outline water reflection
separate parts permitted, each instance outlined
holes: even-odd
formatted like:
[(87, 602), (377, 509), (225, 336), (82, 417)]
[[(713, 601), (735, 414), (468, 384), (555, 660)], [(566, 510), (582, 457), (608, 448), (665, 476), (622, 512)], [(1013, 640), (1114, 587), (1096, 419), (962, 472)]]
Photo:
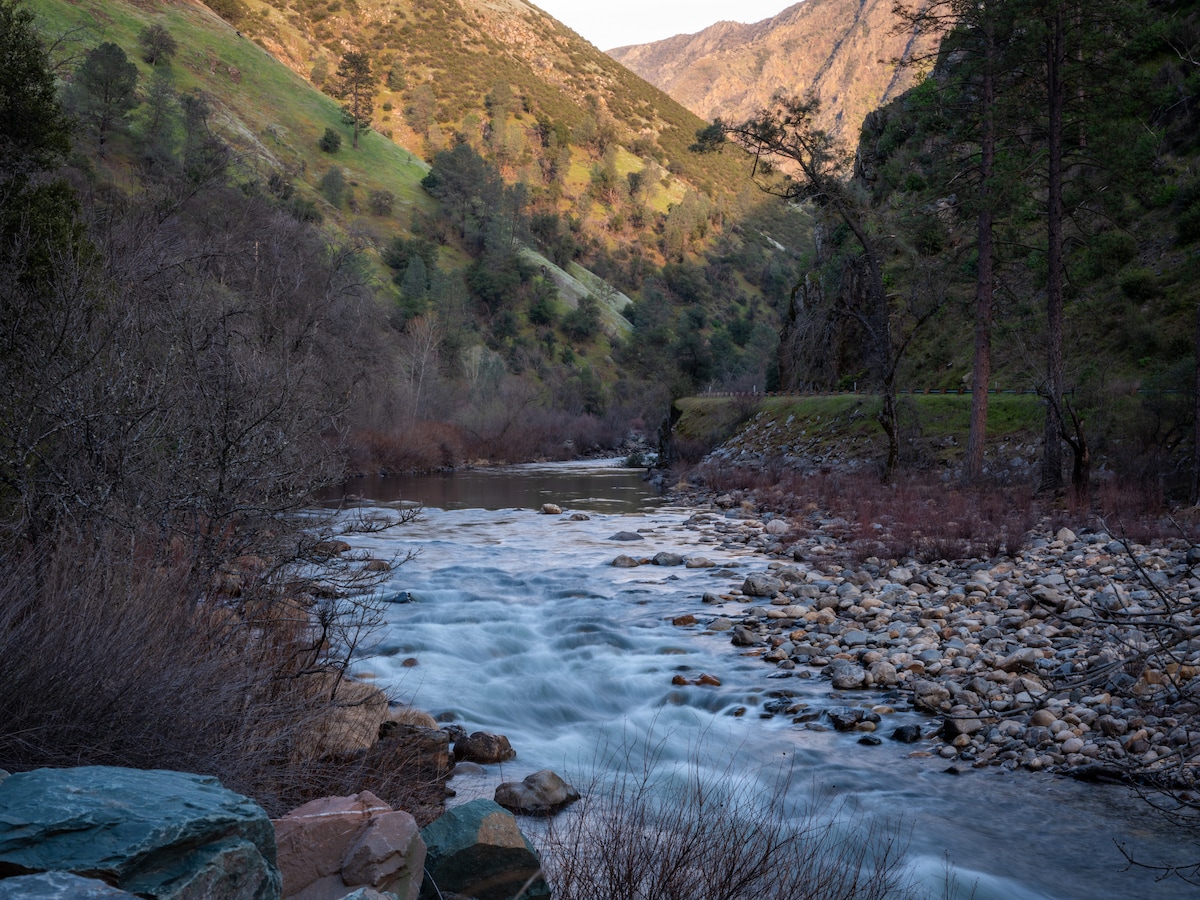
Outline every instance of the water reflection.
[(515, 508), (538, 509), (545, 503), (555, 503), (569, 510), (617, 513), (633, 513), (655, 508), (662, 502), (658, 494), (643, 478), (645, 470), (620, 467), (618, 459), (582, 462), (475, 469), (423, 475), (363, 475), (325, 493), (320, 500), (329, 503), (367, 499), (383, 503), (407, 503), (441, 509), (472, 509), (495, 510)]

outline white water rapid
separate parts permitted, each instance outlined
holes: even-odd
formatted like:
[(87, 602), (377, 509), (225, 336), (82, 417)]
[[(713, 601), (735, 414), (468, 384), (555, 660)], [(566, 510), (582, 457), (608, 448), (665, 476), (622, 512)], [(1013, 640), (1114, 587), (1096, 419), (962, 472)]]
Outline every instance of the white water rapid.
[[(761, 717), (772, 691), (789, 691), (813, 709), (859, 702), (863, 693), (836, 700), (828, 681), (779, 671), (731, 645), (728, 633), (705, 633), (703, 626), (717, 615), (742, 609), (744, 604), (703, 605), (704, 592), (723, 593), (771, 561), (750, 551), (725, 548), (686, 524), (692, 510), (660, 506), (630, 498), (628, 480), (615, 488), (595, 466), (525, 467), (487, 477), (512, 479), (530, 508), (470, 509), (471, 497), (455, 497), (456, 509), (426, 508), (418, 521), (395, 531), (351, 540), (381, 559), (415, 549), (420, 556), (393, 571), (383, 591), (392, 598), (410, 594), (412, 602), (389, 605), (384, 639), (357, 667), (405, 700), (463, 728), (506, 734), (519, 755), (487, 775), (453, 779), (457, 801), (490, 795), (495, 785), (549, 767), (581, 786), (649, 746), (669, 764), (705, 760), (716, 773), (731, 769), (773, 785), (787, 766), (797, 806), (816, 795), (837, 797), (863, 816), (903, 822), (912, 863), (937, 893), (948, 859), (967, 897), (1004, 898), (1195, 897), (1194, 888), (1127, 867), (1115, 841), (1146, 861), (1200, 854), (1123, 788), (1079, 784), (1056, 776), (990, 768), (947, 774), (947, 760), (909, 757), (914, 748), (888, 739), (896, 725), (931, 720), (912, 712), (884, 716), (879, 747), (858, 744), (861, 733), (808, 730), (788, 716)], [(719, 568), (612, 567), (616, 555), (652, 556), (659, 551), (708, 556)], [(537, 477), (566, 473), (579, 483), (570, 496), (547, 496)], [(681, 673), (692, 679), (709, 672), (721, 686), (672, 686), (672, 676)], [(566, 515), (543, 515), (536, 510), (545, 499), (562, 504)], [(629, 544), (608, 540), (616, 532), (639, 532), (645, 540)], [(700, 624), (676, 628), (671, 618), (692, 613)], [(574, 511), (587, 512), (589, 520), (571, 520)]]

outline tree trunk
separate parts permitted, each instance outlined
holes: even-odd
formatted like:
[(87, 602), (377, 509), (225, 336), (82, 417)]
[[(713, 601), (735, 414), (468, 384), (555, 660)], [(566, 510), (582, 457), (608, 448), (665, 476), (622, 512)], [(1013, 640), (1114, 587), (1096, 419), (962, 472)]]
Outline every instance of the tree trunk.
[(1046, 79), (1048, 122), (1047, 299), (1047, 325), (1046, 417), (1040, 491), (1057, 492), (1063, 488), (1062, 407), (1064, 392), (1063, 332), (1064, 228), (1063, 191), (1064, 70), (1065, 60), (1064, 20), (1061, 8), (1056, 5), (1047, 22), (1046, 59)]
[(993, 26), (988, 21), (985, 26), (985, 55), (982, 87), (980, 101), (982, 114), (979, 212), (977, 220), (978, 242), (978, 265), (975, 304), (975, 337), (971, 411), (967, 451), (967, 480), (976, 482), (983, 474), (984, 448), (986, 437), (991, 365), (991, 335), (993, 316), (993, 239), (992, 184), (995, 158), (994, 79), (995, 35)]
[(890, 483), (898, 466), (899, 448), (899, 432), (896, 388), (894, 379), (888, 379), (882, 386), (882, 405), (879, 420), (887, 438), (887, 454), (882, 479), (884, 483)]
[(1195, 345), (1194, 351), (1195, 359), (1193, 410), (1194, 421), (1193, 430), (1193, 449), (1191, 495), (1191, 503), (1200, 505), (1200, 303), (1196, 308)]

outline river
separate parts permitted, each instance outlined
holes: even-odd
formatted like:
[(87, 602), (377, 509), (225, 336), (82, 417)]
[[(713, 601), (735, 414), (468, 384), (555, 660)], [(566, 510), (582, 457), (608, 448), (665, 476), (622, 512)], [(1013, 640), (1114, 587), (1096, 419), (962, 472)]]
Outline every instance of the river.
[[(485, 775), (452, 779), (457, 802), (491, 794), (497, 784), (549, 767), (580, 786), (653, 753), (665, 764), (709, 766), (715, 778), (732, 769), (770, 789), (786, 767), (797, 808), (813, 798), (835, 798), (866, 819), (902, 823), (911, 864), (936, 892), (949, 862), (966, 897), (1003, 898), (1196, 897), (1196, 888), (1127, 866), (1118, 843), (1146, 862), (1200, 856), (1200, 850), (1122, 787), (1088, 785), (1046, 774), (988, 768), (948, 775), (946, 759), (909, 757), (914, 747), (886, 739), (896, 725), (930, 720), (911, 711), (885, 716), (878, 747), (859, 744), (861, 735), (794, 726), (789, 716), (761, 717), (772, 691), (790, 691), (814, 713), (838, 703), (827, 680), (785, 674), (731, 646), (728, 634), (706, 633), (702, 627), (724, 608), (701, 603), (703, 593), (727, 591), (770, 560), (746, 549), (726, 547), (685, 524), (693, 510), (665, 505), (642, 483), (638, 472), (595, 462), (518, 467), (415, 479), (357, 480), (347, 487), (367, 505), (426, 504), (419, 520), (398, 530), (351, 540), (380, 558), (416, 551), (416, 558), (392, 571), (383, 594), (412, 601), (390, 604), (382, 640), (357, 667), (408, 702), (467, 729), (506, 734), (519, 755)], [(651, 556), (660, 551), (709, 557), (717, 568), (612, 567), (618, 553)], [(715, 675), (720, 686), (673, 686), (676, 673), (693, 679), (703, 672)], [(609, 539), (617, 532), (639, 532), (644, 539), (631, 545)], [(677, 628), (670, 619), (691, 612), (701, 624)], [(544, 502), (561, 504), (565, 515), (540, 514)]]

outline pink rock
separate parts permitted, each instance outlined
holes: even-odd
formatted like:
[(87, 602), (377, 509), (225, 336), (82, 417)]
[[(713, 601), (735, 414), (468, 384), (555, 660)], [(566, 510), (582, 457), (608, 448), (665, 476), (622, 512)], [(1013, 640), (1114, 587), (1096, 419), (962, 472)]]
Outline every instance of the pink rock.
[(363, 792), (349, 797), (324, 798), (307, 803), (274, 822), (278, 852), (278, 865), (283, 877), (283, 897), (292, 897), (319, 881), (339, 874), (345, 854), (364, 829), (371, 817), (392, 812), (390, 807), (370, 792)]
[(420, 889), (426, 850), (415, 819), (407, 812), (397, 811), (376, 816), (369, 821), (365, 829), (347, 851), (342, 864), (342, 878), (350, 886), (364, 885), (395, 894), (401, 900), (416, 900)]

